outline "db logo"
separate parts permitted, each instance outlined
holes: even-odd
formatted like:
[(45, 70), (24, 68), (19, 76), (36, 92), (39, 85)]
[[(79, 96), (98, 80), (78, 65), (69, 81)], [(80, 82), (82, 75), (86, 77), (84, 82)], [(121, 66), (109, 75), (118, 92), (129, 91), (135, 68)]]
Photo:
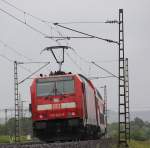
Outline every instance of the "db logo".
[(53, 104), (53, 110), (58, 109), (60, 109), (60, 104)]

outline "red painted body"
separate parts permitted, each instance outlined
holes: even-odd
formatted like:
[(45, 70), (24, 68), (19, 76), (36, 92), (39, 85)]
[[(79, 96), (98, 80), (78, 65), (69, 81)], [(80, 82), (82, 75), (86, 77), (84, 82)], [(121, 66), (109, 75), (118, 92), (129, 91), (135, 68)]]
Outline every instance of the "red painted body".
[[(78, 117), (82, 118), (83, 116), (83, 111), (82, 107), (83, 105), (81, 100), (83, 99), (83, 94), (81, 88), (81, 81), (74, 75), (68, 75), (68, 76), (73, 78), (75, 82), (75, 92), (71, 94), (54, 96), (45, 96), (47, 97), (41, 96), (39, 97), (35, 94), (37, 94), (36, 89), (36, 81), (38, 78), (33, 81), (31, 88), (31, 92), (32, 108), (32, 120), (34, 121), (43, 120), (47, 120), (60, 119), (69, 118), (68, 115), (68, 113), (73, 113), (72, 117)], [(75, 102), (76, 104), (76, 108), (73, 108), (61, 109), (61, 104), (63, 103), (67, 103), (70, 102)], [(52, 104), (52, 109), (48, 110), (38, 111), (37, 109), (37, 105), (44, 105), (46, 104)], [(54, 99), (58, 99), (60, 101), (56, 102), (54, 101)], [(46, 77), (44, 78), (40, 78), (41, 79), (47, 79)], [(67, 75), (65, 75), (63, 76), (66, 77)], [(53, 76), (56, 77), (60, 77), (58, 76)], [(43, 116), (41, 119), (41, 115)], [(61, 77), (63, 77), (62, 75)]]
[[(33, 80), (31, 87), (31, 98), (32, 118), (33, 122), (38, 122), (43, 121), (41, 122), (48, 121), (62, 120), (73, 119), (78, 119), (83, 122), (82, 123), (83, 128), (84, 127), (89, 126), (87, 125), (94, 126), (100, 128), (106, 128), (105, 122), (104, 107), (104, 102), (101, 97), (102, 96), (98, 96), (96, 92), (97, 92), (93, 85), (91, 81), (87, 80), (84, 76), (75, 74), (65, 74), (63, 75), (52, 75), (48, 77), (37, 78)], [(41, 96), (37, 96), (37, 81), (41, 81), (49, 79), (54, 79), (54, 81), (57, 81), (66, 78), (66, 77), (70, 79), (74, 80), (74, 90), (73, 92), (69, 94), (53, 95)], [(103, 116), (103, 119), (100, 117)], [(103, 122), (101, 121), (104, 120)]]

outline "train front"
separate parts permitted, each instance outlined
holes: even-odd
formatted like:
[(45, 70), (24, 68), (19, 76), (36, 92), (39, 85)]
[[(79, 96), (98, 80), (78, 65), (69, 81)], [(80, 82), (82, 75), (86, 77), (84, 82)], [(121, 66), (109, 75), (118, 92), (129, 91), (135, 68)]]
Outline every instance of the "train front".
[(82, 124), (82, 104), (81, 100), (82, 96), (81, 97), (82, 93), (80, 88), (81, 88), (80, 83), (77, 82), (79, 81), (74, 74), (66, 74), (64, 75), (52, 75), (48, 77), (36, 78), (33, 82), (31, 86), (31, 103), (32, 111), (31, 109), (32, 114), (33, 128), (34, 137), (35, 136), (42, 140), (54, 140), (61, 139), (65, 140), (69, 138), (73, 140), (73, 136), (78, 135), (78, 129), (80, 129)]

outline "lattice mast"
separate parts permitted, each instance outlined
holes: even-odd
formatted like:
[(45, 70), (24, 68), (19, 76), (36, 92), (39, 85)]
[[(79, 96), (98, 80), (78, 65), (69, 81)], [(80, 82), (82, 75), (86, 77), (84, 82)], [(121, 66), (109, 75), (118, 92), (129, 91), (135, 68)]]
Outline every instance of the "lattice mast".
[(127, 143), (127, 128), (126, 111), (126, 104), (125, 87), (125, 75), (124, 56), (125, 58), (124, 53), (124, 28), (123, 13), (123, 9), (119, 9), (119, 102), (118, 100), (119, 106), (119, 122), (118, 139), (118, 144), (119, 146), (123, 144), (123, 145), (128, 146)]
[(5, 109), (5, 134), (7, 135), (8, 134), (7, 130), (8, 130), (7, 126), (7, 122), (8, 120), (7, 115), (8, 109)]
[(128, 58), (126, 58), (125, 61), (125, 89), (126, 103), (126, 120), (127, 124), (126, 122), (127, 126), (126, 124), (127, 136), (127, 137), (130, 141), (130, 110), (129, 106), (130, 108), (129, 103), (129, 78), (128, 63)]
[(107, 107), (107, 88), (105, 84), (104, 89), (104, 93), (105, 107), (105, 112), (106, 126), (106, 135), (107, 137), (107, 133), (108, 123), (107, 118), (108, 120)]
[(20, 142), (20, 123), (19, 118), (20, 120), (19, 113), (19, 109), (20, 111), (19, 104), (20, 104), (19, 101), (19, 97), (18, 82), (18, 78), (17, 65), (18, 65), (17, 61), (14, 61), (14, 92), (15, 106), (15, 142)]

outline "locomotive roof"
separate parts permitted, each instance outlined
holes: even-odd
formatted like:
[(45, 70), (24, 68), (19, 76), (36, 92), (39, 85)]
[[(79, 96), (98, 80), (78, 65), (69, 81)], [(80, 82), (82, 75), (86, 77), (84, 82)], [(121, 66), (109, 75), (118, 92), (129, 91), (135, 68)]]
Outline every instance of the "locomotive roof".
[(93, 84), (90, 80), (83, 75), (81, 74), (77, 74), (81, 77), (91, 85), (94, 90), (95, 88), (96, 94), (96, 96), (97, 94), (102, 101), (103, 99), (99, 91), (98, 90)]
[(83, 75), (82, 74), (78, 74), (79, 76), (80, 77), (86, 81), (88, 83), (89, 83), (92, 88), (95, 89), (95, 88), (92, 82), (87, 78)]
[(95, 88), (92, 82), (87, 78), (83, 75), (81, 74), (72, 74), (71, 72), (67, 73), (63, 72), (60, 72), (60, 74), (57, 72), (54, 73), (47, 76), (47, 75), (42, 76), (44, 75), (40, 75), (40, 77), (35, 78), (35, 80), (40, 79), (45, 79), (52, 78), (56, 78), (70, 76), (78, 76), (83, 79), (88, 83), (90, 84), (93, 89), (95, 89)]
[(41, 73), (40, 75), (41, 76), (34, 79), (44, 79), (54, 77), (63, 77), (70, 76), (74, 76), (76, 74), (68, 73), (62, 73), (64, 74), (60, 73), (61, 74), (57, 73), (58, 74), (52, 73), (54, 74), (44, 75), (44, 77)]

